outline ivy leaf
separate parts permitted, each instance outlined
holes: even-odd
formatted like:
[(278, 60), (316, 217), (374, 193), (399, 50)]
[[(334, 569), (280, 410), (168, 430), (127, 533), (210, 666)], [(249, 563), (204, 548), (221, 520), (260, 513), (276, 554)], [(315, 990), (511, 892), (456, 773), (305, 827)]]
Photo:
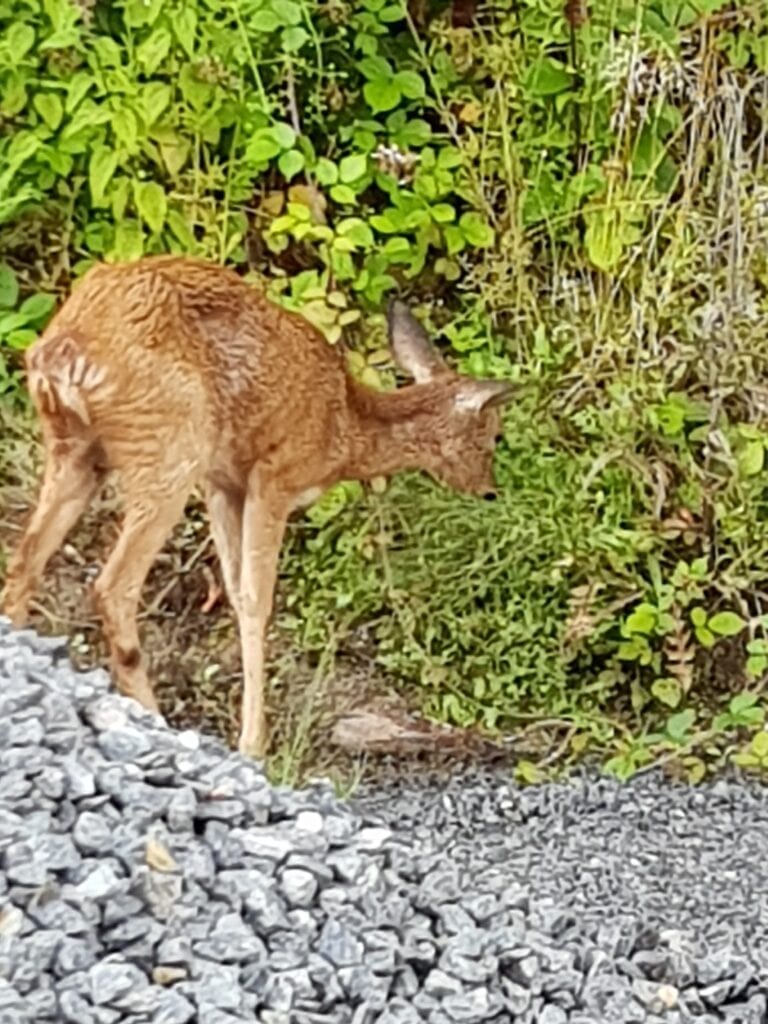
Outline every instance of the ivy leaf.
[(733, 612), (726, 611), (717, 614), (711, 617), (708, 622), (708, 626), (711, 631), (717, 635), (722, 636), (734, 636), (740, 633), (744, 629), (747, 624), (739, 615)]
[(61, 100), (58, 95), (51, 93), (38, 93), (34, 98), (33, 105), (44, 121), (49, 128), (54, 131), (58, 128), (61, 122), (63, 114), (63, 108)]
[(14, 308), (18, 300), (19, 290), (18, 281), (14, 272), (7, 264), (3, 263), (0, 266), (0, 308)]
[(167, 210), (167, 202), (165, 193), (159, 183), (148, 181), (150, 182), (134, 182), (134, 194), (137, 210), (152, 232), (157, 233), (161, 230), (165, 222)]
[(104, 145), (93, 149), (89, 164), (89, 170), (88, 174), (92, 205), (98, 207), (103, 205), (106, 189), (116, 170), (118, 162), (116, 153)]
[(396, 81), (380, 78), (371, 80), (364, 85), (363, 92), (366, 101), (374, 112), (382, 112), (390, 110), (397, 106), (401, 98), (401, 90)]

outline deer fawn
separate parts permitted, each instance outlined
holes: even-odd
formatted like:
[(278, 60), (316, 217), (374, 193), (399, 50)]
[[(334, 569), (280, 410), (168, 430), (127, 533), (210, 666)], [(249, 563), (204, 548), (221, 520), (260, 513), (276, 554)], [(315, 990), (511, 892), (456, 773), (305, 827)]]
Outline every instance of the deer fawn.
[(126, 509), (121, 534), (94, 586), (118, 688), (155, 712), (158, 706), (142, 662), (136, 619), (141, 590), (147, 574), (196, 485), (202, 483), (225, 587), (239, 624), (244, 682), (240, 751), (262, 757), (267, 737), (263, 691), (265, 631), (271, 611), (281, 544), (288, 516), (336, 482), (385, 475), (404, 469), (421, 469), (460, 491), (494, 497), (492, 459), (500, 428), (499, 406), (510, 396), (509, 383), (463, 377), (447, 367), (402, 302), (393, 301), (388, 312), (389, 341), (395, 361), (416, 383), (387, 394), (360, 386), (346, 371), (343, 358), (306, 320), (273, 304), (228, 269), (189, 258), (159, 256), (119, 265), (99, 265), (89, 270), (26, 356), (29, 389), (41, 421), (46, 459), (39, 502), (8, 568), (2, 608), (16, 626), (24, 623), (31, 594), (46, 565), (110, 471), (116, 472)]

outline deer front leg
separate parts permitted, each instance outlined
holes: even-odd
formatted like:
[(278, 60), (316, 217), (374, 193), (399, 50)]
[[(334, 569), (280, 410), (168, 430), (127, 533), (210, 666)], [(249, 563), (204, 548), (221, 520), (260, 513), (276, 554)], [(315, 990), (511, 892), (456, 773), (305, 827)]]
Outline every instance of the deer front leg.
[(266, 499), (256, 482), (249, 486), (244, 512), (239, 618), (242, 651), (243, 679), (242, 719), (239, 746), (240, 752), (249, 757), (263, 758), (267, 747), (267, 727), (264, 703), (264, 675), (266, 630), (272, 609), (280, 550), (289, 509), (284, 503)]

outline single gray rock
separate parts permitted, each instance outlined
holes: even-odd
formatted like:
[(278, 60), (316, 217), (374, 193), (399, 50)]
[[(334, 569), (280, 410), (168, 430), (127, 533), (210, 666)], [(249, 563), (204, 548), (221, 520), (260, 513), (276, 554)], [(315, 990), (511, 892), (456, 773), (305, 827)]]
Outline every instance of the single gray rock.
[(351, 966), (361, 962), (363, 953), (363, 948), (362, 944), (349, 929), (339, 922), (328, 919), (323, 926), (317, 945), (318, 951), (332, 963), (338, 967)]
[(148, 985), (148, 978), (144, 973), (132, 964), (117, 960), (107, 959), (93, 966), (88, 973), (90, 989), (90, 998), (94, 1005), (113, 1004), (118, 1003), (128, 994), (140, 990)]
[(283, 872), (281, 877), (280, 886), (289, 905), (295, 907), (311, 907), (318, 889), (318, 884), (314, 875), (306, 870), (293, 868), (286, 868)]

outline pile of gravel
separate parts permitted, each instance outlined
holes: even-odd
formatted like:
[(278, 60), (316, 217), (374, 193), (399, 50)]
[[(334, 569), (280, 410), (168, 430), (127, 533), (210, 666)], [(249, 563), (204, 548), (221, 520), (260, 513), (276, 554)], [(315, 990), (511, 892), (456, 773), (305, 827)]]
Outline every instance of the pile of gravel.
[(754, 1024), (768, 1020), (768, 869), (768, 795), (735, 782), (693, 792), (652, 779), (626, 787), (585, 778), (569, 784), (520, 791), (494, 775), (399, 785), (362, 793), (345, 805), (323, 784), (298, 793), (269, 786), (260, 768), (193, 732), (177, 733), (110, 690), (104, 672), (75, 673), (60, 642), (9, 629), (0, 619), (0, 1024), (163, 1024), (259, 1022), (266, 1024), (463, 1024), (523, 1021), (537, 1024), (714, 1021)]

